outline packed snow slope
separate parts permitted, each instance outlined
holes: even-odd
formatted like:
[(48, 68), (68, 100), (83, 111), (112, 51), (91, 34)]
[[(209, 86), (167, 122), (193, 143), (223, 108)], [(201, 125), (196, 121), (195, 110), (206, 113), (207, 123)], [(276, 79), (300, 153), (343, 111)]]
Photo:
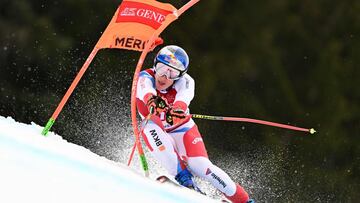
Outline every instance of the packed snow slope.
[(111, 161), (103, 157), (101, 157), (82, 147), (63, 140), (60, 136), (50, 132), (46, 138), (40, 134), (42, 127), (33, 123), (30, 125), (19, 123), (10, 118), (0, 117), (0, 203), (19, 202), (23, 203), (30, 202), (44, 203), (61, 202), (85, 202), (89, 203), (94, 202), (118, 203), (129, 202), (149, 203), (154, 202), (158, 203), (163, 202), (212, 202), (213, 200), (189, 190), (167, 185), (163, 185), (139, 175), (125, 166)]

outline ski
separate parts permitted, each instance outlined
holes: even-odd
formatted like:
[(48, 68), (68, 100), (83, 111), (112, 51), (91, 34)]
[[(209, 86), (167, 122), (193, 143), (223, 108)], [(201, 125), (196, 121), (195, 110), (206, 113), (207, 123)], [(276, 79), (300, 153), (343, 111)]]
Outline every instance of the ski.
[[(157, 176), (156, 181), (157, 181), (163, 184), (165, 184), (174, 185), (174, 186), (186, 188), (186, 187), (183, 186), (174, 181), (168, 177), (164, 175), (162, 175), (158, 177)], [(207, 196), (206, 193), (202, 192), (198, 187), (194, 188), (187, 188), (193, 190), (203, 195)], [(232, 203), (229, 201), (224, 199), (220, 199), (220, 202), (225, 203)]]
[(206, 196), (206, 193), (202, 192), (202, 190), (196, 186), (190, 187), (185, 187), (179, 184), (168, 177), (164, 175), (160, 176), (159, 176), (156, 180), (162, 183), (166, 183), (180, 187), (182, 187), (190, 189), (195, 191)]
[(174, 185), (179, 187), (183, 187), (182, 186), (172, 180), (168, 177), (164, 175), (162, 175), (158, 177), (157, 176), (156, 181), (157, 181), (161, 183), (164, 183)]

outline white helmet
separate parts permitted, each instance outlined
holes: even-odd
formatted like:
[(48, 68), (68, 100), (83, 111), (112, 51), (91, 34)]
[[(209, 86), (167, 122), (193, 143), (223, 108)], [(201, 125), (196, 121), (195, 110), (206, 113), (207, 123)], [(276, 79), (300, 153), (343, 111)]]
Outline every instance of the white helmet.
[[(162, 72), (163, 74), (167, 73), (169, 74), (166, 74), (169, 79), (177, 80), (187, 72), (189, 63), (189, 58), (186, 52), (181, 48), (175, 45), (170, 45), (162, 48), (158, 53), (155, 58), (154, 63), (155, 72), (163, 71)], [(168, 69), (163, 69), (164, 65), (169, 68), (173, 69), (169, 71)]]

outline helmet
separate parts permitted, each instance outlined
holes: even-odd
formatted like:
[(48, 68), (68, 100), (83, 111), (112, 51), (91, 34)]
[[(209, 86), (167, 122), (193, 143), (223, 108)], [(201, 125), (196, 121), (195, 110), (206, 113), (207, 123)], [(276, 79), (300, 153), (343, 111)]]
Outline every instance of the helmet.
[[(167, 74), (168, 78), (174, 80), (178, 79), (182, 76), (187, 72), (189, 63), (189, 59), (187, 53), (181, 48), (175, 45), (170, 45), (162, 48), (158, 53), (155, 58), (154, 63), (155, 72), (160, 73), (158, 72), (164, 73), (170, 71), (171, 74)], [(162, 68), (164, 63), (169, 69), (169, 67), (173, 70), (166, 70)]]

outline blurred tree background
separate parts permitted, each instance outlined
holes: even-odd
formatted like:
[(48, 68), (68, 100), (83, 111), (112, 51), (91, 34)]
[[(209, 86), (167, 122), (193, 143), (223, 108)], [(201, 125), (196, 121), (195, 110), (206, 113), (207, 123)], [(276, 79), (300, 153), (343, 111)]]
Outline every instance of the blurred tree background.
[[(186, 49), (190, 57), (190, 73), (196, 81), (196, 95), (191, 106), (192, 112), (213, 115), (250, 117), (305, 127), (313, 127), (319, 132), (314, 136), (302, 133), (251, 124), (220, 122), (198, 120), (197, 122), (207, 144), (209, 154), (218, 165), (222, 165), (222, 160), (229, 152), (239, 160), (247, 160), (248, 167), (239, 166), (241, 175), (239, 179), (259, 202), (358, 202), (360, 195), (360, 94), (359, 86), (360, 76), (360, 2), (353, 0), (341, 1), (327, 0), (309, 1), (235, 1), (209, 0), (200, 2), (161, 34), (166, 44), (176, 44)], [(31, 0), (1, 0), (0, 8), (0, 115), (12, 117), (18, 121), (44, 125), (49, 118), (110, 20), (121, 1), (67, 0), (57, 1)], [(133, 72), (140, 53), (117, 50), (104, 50), (99, 52), (52, 129), (69, 141), (83, 146), (112, 160), (117, 160), (116, 154), (103, 149), (118, 147), (123, 133), (130, 134), (130, 92)], [(148, 55), (145, 67), (151, 66), (155, 52)], [(178, 7), (187, 1), (178, 1), (171, 2)], [(263, 174), (275, 170), (280, 172)], [(265, 163), (258, 160), (270, 160)], [(249, 183), (258, 181), (258, 185)]]

